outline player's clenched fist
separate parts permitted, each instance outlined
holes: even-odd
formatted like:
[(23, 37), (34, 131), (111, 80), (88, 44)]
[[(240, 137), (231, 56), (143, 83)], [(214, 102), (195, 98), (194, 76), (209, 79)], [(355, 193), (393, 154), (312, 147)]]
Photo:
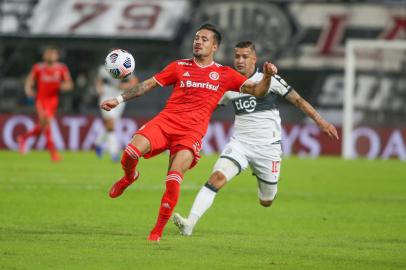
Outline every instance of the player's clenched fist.
[(277, 67), (273, 64), (269, 62), (265, 62), (263, 68), (263, 70), (264, 74), (271, 75), (271, 76), (277, 73), (278, 72)]
[(103, 101), (100, 107), (104, 110), (109, 111), (114, 108), (119, 104), (117, 100), (118, 99), (112, 98), (114, 99), (110, 99)]

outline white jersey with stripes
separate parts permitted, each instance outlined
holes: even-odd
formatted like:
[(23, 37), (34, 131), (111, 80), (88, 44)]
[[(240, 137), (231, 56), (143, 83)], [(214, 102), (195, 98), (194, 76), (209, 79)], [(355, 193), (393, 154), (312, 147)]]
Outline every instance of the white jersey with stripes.
[[(219, 105), (224, 105), (231, 102), (235, 111), (235, 117), (233, 138), (243, 143), (259, 145), (266, 145), (276, 143), (281, 140), (281, 120), (277, 103), (278, 96), (285, 96), (293, 89), (279, 76), (275, 74), (272, 78), (270, 87), (266, 96), (262, 98), (257, 98), (248, 94), (227, 91), (219, 102)], [(263, 73), (257, 70), (249, 79), (254, 82), (258, 82), (263, 78)]]

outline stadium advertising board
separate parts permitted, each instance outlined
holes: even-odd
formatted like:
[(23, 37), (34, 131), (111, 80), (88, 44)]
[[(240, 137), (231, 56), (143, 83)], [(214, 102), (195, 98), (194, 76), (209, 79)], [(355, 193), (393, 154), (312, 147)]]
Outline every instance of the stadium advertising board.
[(390, 4), (383, 4), (378, 2), (353, 1), (349, 3), (343, 3), (327, 1), (287, 1), (283, 4), (279, 1), (208, 0), (201, 3), (196, 9), (196, 14), (192, 19), (189, 36), (184, 39), (184, 52), (186, 56), (189, 52), (190, 36), (194, 36), (194, 29), (203, 22), (209, 21), (219, 26), (223, 31), (225, 41), (220, 48), (216, 56), (217, 61), (231, 63), (234, 46), (240, 40), (253, 40), (257, 45), (257, 52), (259, 59), (263, 61), (276, 58), (279, 66), (285, 68), (323, 69), (328, 68), (342, 69), (344, 65), (344, 48), (346, 40), (354, 38), (363, 39), (383, 39), (387, 40), (402, 39), (406, 38), (406, 6), (401, 2), (394, 1)]
[[(66, 0), (62, 1), (46, 0), (40, 0), (33, 10), (30, 20), (27, 23), (28, 29), (28, 33), (32, 35), (45, 35), (79, 37), (93, 37), (108, 36), (132, 38), (141, 38), (162, 39), (169, 40), (174, 38), (182, 21), (188, 12), (189, 6), (189, 1), (185, 0), (172, 0), (170, 1), (146, 0), (94, 1), (80, 0)], [(12, 22), (12, 13), (9, 14), (9, 20), (6, 20), (1, 28), (1, 32), (12, 33), (20, 30), (17, 24)]]
[[(406, 161), (406, 129), (395, 128), (381, 129), (374, 129), (367, 127), (359, 127), (354, 130), (354, 147), (356, 155), (372, 159), (379, 158), (385, 159), (394, 158)], [(301, 156), (316, 157), (320, 155), (340, 155), (341, 142), (332, 140), (321, 134), (320, 130), (314, 124), (294, 125), (285, 124), (283, 128), (283, 150), (285, 156), (296, 154)], [(52, 130), (56, 145), (59, 149), (74, 151), (92, 149), (98, 135), (103, 129), (103, 124), (100, 118), (84, 116), (62, 116), (52, 123)], [(0, 149), (16, 150), (18, 148), (16, 140), (17, 135), (34, 126), (35, 118), (23, 115), (1, 115), (0, 120), (1, 137), (0, 142)], [(210, 123), (207, 133), (203, 141), (203, 153), (209, 154), (221, 151), (232, 133), (232, 125), (228, 122), (215, 121)], [(128, 142), (135, 131), (145, 123), (148, 119), (141, 119), (123, 118), (119, 123), (116, 131), (118, 136), (120, 145), (124, 147)], [(28, 147), (39, 150), (44, 149), (45, 145), (45, 136), (40, 136), (36, 141), (32, 140), (27, 142)]]

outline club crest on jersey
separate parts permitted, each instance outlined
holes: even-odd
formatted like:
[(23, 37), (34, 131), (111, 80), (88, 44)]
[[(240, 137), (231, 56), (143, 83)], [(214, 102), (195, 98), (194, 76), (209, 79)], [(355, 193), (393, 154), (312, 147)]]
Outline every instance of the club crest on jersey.
[(210, 79), (214, 80), (218, 80), (219, 78), (219, 74), (217, 72), (213, 71), (209, 74)]

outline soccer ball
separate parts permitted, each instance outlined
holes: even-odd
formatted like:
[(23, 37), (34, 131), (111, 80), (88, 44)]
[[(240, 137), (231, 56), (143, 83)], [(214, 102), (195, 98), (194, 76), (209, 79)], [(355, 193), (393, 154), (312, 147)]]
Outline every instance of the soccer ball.
[(131, 74), (133, 73), (135, 66), (135, 61), (133, 57), (130, 53), (125, 50), (121, 49), (115, 49), (108, 54), (105, 60), (105, 66), (106, 70), (110, 73), (113, 78), (119, 79), (123, 79), (127, 77)]

